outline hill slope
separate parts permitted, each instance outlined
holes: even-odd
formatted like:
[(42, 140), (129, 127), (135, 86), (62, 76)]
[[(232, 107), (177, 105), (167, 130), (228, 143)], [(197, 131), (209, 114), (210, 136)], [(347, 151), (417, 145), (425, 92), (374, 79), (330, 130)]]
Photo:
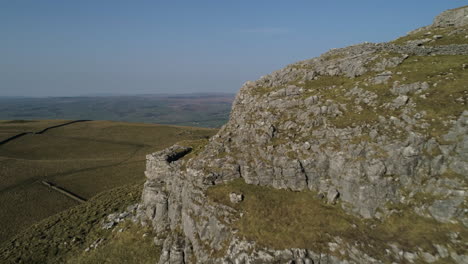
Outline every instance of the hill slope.
[(328, 52), (317, 58), (296, 63), (253, 82), (247, 82), (236, 97), (229, 122), (210, 141), (204, 149), (184, 157), (191, 149), (177, 145), (148, 157), (145, 185), (139, 211), (141, 222), (152, 225), (160, 240), (164, 241), (160, 263), (268, 263), (404, 263), (425, 262), (466, 263), (468, 256), (466, 248), (468, 220), (466, 214), (468, 162), (468, 6), (445, 12), (436, 18), (433, 25), (420, 29), (392, 42), (376, 44), (366, 43)]
[[(146, 153), (165, 148), (181, 140), (204, 139), (214, 134), (215, 130), (208, 129), (132, 123), (125, 123), (101, 121), (88, 121), (50, 129), (40, 134), (29, 134), (0, 145), (0, 212), (0, 243), (6, 241), (13, 235), (42, 219), (76, 205), (76, 201), (43, 185), (41, 181), (48, 181), (81, 197), (88, 199), (101, 192), (127, 184), (138, 182), (143, 179), (144, 162)], [(35, 132), (69, 122), (64, 120), (44, 120), (40, 121), (0, 121), (0, 135), (13, 135), (29, 131)]]

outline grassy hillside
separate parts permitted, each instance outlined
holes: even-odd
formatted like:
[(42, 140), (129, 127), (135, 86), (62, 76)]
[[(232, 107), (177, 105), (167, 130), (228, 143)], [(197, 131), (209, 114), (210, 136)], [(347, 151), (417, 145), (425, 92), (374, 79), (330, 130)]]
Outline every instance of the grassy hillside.
[[(92, 121), (88, 122), (78, 123), (49, 130), (43, 134), (29, 134), (0, 146), (0, 216), (0, 243), (6, 241), (18, 232), (47, 217), (79, 204), (77, 202), (44, 186), (41, 181), (46, 180), (82, 197), (88, 199), (99, 193), (116, 187), (141, 181), (144, 177), (145, 163), (145, 155), (152, 152), (165, 148), (181, 140), (191, 140), (209, 137), (216, 132), (211, 129), (103, 121)], [(37, 131), (51, 125), (56, 125), (67, 121), (53, 121), (22, 122), (18, 121), (0, 121), (0, 135), (14, 134), (26, 131)]]
[(18, 134), (24, 132), (41, 130), (48, 127), (64, 123), (64, 120), (7, 120), (3, 121), (0, 121), (0, 142), (10, 137)]
[[(122, 222), (111, 230), (103, 230), (100, 224), (103, 218), (111, 213), (124, 211), (126, 207), (139, 201), (142, 188), (142, 180), (140, 183), (119, 187), (102, 193), (94, 197), (85, 203), (73, 207), (43, 220), (26, 229), (9, 242), (0, 245), (0, 263), (138, 263), (154, 263), (154, 260), (159, 258), (160, 249), (154, 245), (150, 230), (137, 226), (129, 221)], [(97, 239), (102, 241), (96, 249), (87, 250)]]

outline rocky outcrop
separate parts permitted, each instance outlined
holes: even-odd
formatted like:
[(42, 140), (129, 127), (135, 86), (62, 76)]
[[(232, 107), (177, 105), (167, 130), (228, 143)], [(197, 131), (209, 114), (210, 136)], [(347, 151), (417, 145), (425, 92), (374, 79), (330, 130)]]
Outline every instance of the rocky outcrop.
[(464, 26), (468, 25), (468, 12), (466, 6), (458, 8), (449, 10), (443, 12), (435, 18), (432, 24), (428, 26), (417, 29), (409, 33), (412, 34), (417, 33), (425, 30), (437, 28), (444, 28), (451, 27), (460, 28)]
[(455, 9), (446, 11), (437, 16), (434, 20), (433, 26), (438, 27), (451, 27), (449, 26), (461, 27), (467, 25), (468, 25), (468, 9), (465, 7)]
[[(323, 251), (296, 248), (279, 250), (269, 249), (238, 237), (232, 224), (238, 217), (235, 208), (208, 200), (205, 193), (209, 187), (241, 177), (246, 183), (296, 191), (312, 191), (325, 198), (327, 203), (342, 207), (349, 214), (365, 219), (385, 219), (395, 213), (395, 205), (403, 205), (423, 217), (445, 223), (468, 227), (466, 198), (468, 194), (468, 119), (466, 87), (459, 89), (468, 73), (457, 58), (468, 55), (468, 43), (438, 46), (427, 46), (411, 43), (400, 45), (389, 43), (375, 44), (366, 43), (341, 49), (335, 49), (317, 58), (296, 63), (257, 80), (243, 85), (234, 102), (229, 122), (213, 137), (202, 151), (192, 156), (190, 148), (177, 145), (147, 156), (146, 181), (138, 211), (140, 222), (150, 224), (159, 235), (154, 242), (164, 247), (159, 263), (377, 263), (393, 261), (412, 263), (416, 261), (433, 262), (439, 260), (464, 264), (468, 256), (465, 252), (455, 251), (450, 248), (464, 247), (465, 241), (455, 232), (449, 245), (434, 245), (438, 252), (413, 252), (387, 241), (388, 245), (385, 259), (368, 252), (363, 248), (343, 241), (338, 237)], [(459, 27), (466, 25), (466, 7), (444, 13), (436, 19), (433, 26)], [(455, 67), (436, 73), (425, 68), (427, 64), (436, 65), (438, 59)], [(242, 203), (243, 197), (241, 193), (229, 193), (232, 204)], [(450, 100), (449, 107), (434, 112), (441, 99)], [(341, 248), (340, 254), (333, 254), (338, 244)], [(425, 69), (429, 77), (421, 79)]]

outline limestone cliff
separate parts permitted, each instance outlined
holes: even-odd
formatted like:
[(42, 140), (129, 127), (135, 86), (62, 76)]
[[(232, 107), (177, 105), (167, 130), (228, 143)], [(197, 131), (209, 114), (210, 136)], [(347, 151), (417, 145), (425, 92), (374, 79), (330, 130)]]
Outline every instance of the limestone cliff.
[[(159, 263), (395, 263), (431, 262), (468, 263), (467, 242), (468, 111), (468, 6), (444, 12), (434, 20), (433, 25), (416, 30), (392, 42), (376, 44), (366, 43), (330, 51), (319, 57), (295, 63), (253, 82), (248, 82), (243, 85), (234, 103), (229, 122), (202, 148), (193, 150), (188, 144), (177, 145), (147, 157), (146, 181), (138, 211), (142, 224), (151, 224), (158, 234), (154, 242), (164, 247)], [(271, 246), (268, 242), (254, 241), (238, 222), (247, 215), (238, 204), (251, 198), (238, 188), (238, 193), (225, 193), (231, 196), (231, 202), (224, 203), (209, 197), (209, 190), (241, 178), (246, 184), (288, 190), (291, 195), (298, 193), (313, 193), (316, 200), (331, 211), (342, 212), (350, 224), (342, 234), (324, 228), (318, 239), (303, 247)], [(409, 222), (426, 223), (437, 230), (405, 235), (389, 232), (389, 236), (367, 235), (391, 224), (413, 228), (410, 223), (402, 223), (397, 217), (410, 214)], [(297, 217), (291, 214), (290, 218), (293, 223)]]

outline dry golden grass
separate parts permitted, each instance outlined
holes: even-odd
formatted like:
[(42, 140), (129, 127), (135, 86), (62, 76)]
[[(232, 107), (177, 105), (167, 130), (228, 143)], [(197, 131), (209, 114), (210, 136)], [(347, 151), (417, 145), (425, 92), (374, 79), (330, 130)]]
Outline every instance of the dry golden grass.
[[(383, 221), (373, 220), (363, 220), (362, 218), (350, 215), (343, 211), (340, 205), (326, 205), (323, 200), (318, 199), (316, 193), (309, 191), (296, 192), (246, 184), (242, 179), (240, 179), (208, 188), (207, 195), (211, 201), (219, 203), (233, 207), (244, 215), (232, 225), (239, 230), (239, 235), (249, 240), (255, 241), (260, 245), (276, 249), (299, 248), (305, 248), (314, 250), (318, 252), (328, 252), (332, 254), (338, 254), (338, 252), (329, 252), (328, 243), (335, 242), (334, 238), (338, 237), (349, 243), (358, 245), (371, 255), (390, 262), (394, 261), (384, 254), (389, 242), (398, 244), (407, 251), (417, 251), (421, 249), (435, 253), (434, 244), (450, 244), (449, 234), (456, 231), (462, 237), (466, 237), (468, 232), (462, 224), (442, 224), (432, 219), (423, 217), (414, 213), (411, 207), (399, 208), (401, 213), (394, 214)], [(243, 193), (246, 198), (239, 204), (231, 204), (228, 197), (230, 192)], [(460, 248), (455, 248), (459, 253), (464, 251)]]
[(106, 263), (111, 264), (117, 263), (136, 264), (155, 264), (159, 259), (161, 248), (156, 246), (153, 241), (154, 235), (149, 227), (142, 227), (138, 224), (127, 221), (114, 227), (114, 232), (107, 234), (106, 238), (98, 248), (87, 252), (81, 251), (70, 257), (67, 261), (67, 263), (74, 264), (102, 264)]
[[(181, 140), (194, 140), (203, 139), (214, 134), (216, 130), (210, 129), (148, 124), (100, 121), (93, 121), (73, 124), (66, 126), (52, 129), (43, 134), (29, 134), (0, 146), (0, 226), (0, 242), (8, 240), (12, 235), (46, 217), (57, 213), (78, 203), (50, 190), (40, 184), (40, 180), (46, 180), (54, 183), (80, 196), (88, 199), (103, 191), (127, 184), (137, 182), (144, 178), (145, 162), (145, 155), (168, 147)], [(21, 122), (0, 121), (0, 132), (11, 131), (18, 133), (26, 131), (37, 131), (49, 126), (65, 123), (64, 120)]]
[[(21, 232), (11, 240), (0, 245), (0, 263), (66, 263), (73, 260), (73, 263), (80, 263), (80, 257), (86, 248), (98, 239), (110, 240), (113, 236), (113, 231), (101, 229), (101, 222), (108, 214), (116, 212), (123, 212), (127, 206), (138, 202), (141, 196), (142, 186), (142, 182), (135, 184), (122, 186), (99, 194), (94, 197), (85, 203), (75, 206), (42, 220)], [(138, 248), (147, 249), (152, 245), (148, 244), (146, 240), (142, 240), (133, 247), (129, 243), (128, 247), (132, 249)], [(147, 252), (147, 255), (153, 256), (158, 254), (158, 249), (154, 247), (154, 252)], [(137, 235), (140, 230), (135, 228), (134, 230)], [(86, 261), (83, 263), (103, 263)], [(117, 260), (113, 263), (119, 263)], [(106, 254), (105, 250), (102, 254)]]

